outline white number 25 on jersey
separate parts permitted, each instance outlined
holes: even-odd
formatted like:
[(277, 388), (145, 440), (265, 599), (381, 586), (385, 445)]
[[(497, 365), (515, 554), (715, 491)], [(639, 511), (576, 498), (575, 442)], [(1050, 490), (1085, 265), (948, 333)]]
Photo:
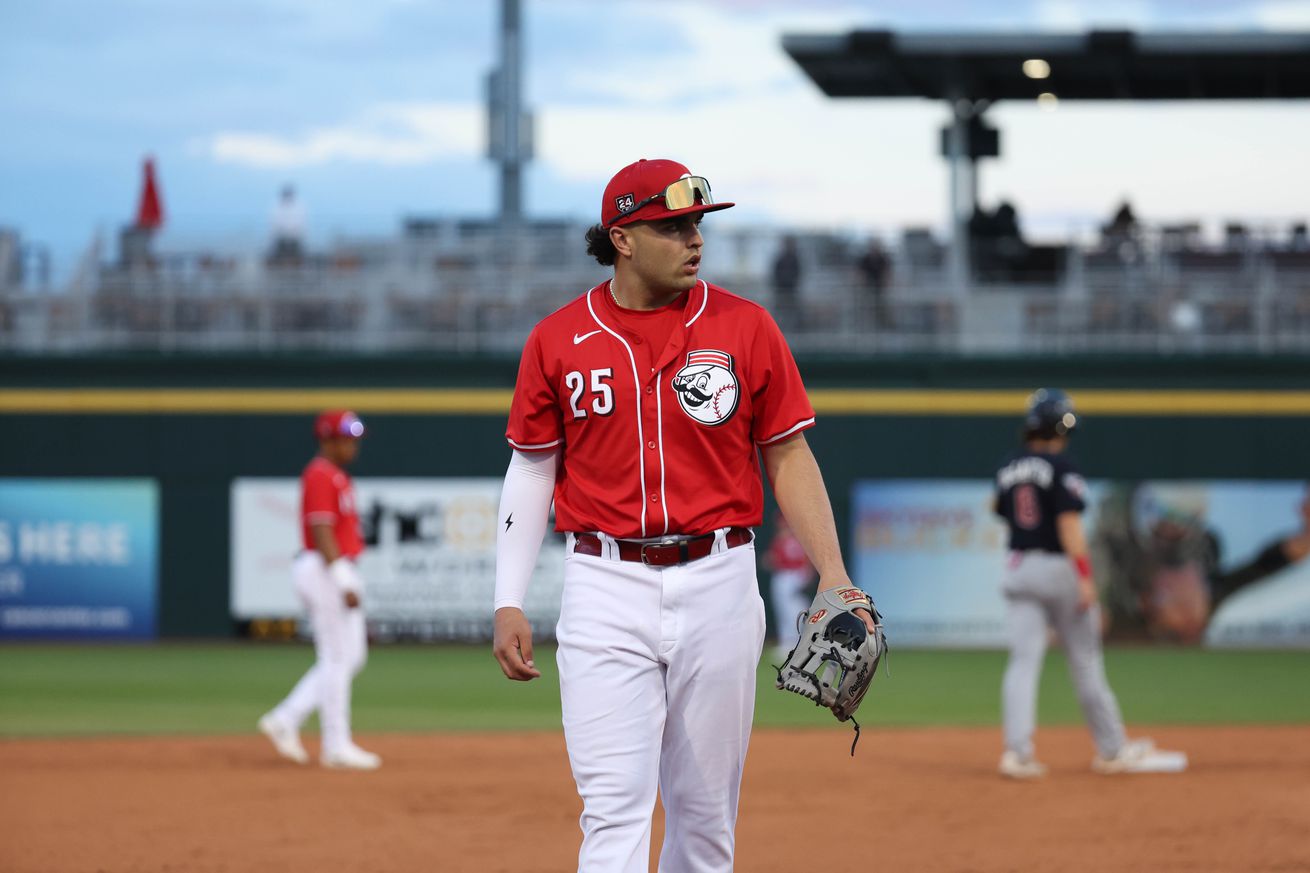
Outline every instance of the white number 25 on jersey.
[[(612, 380), (613, 376), (612, 368), (591, 369), (590, 376), (590, 390), (593, 397), (590, 405), (593, 412), (599, 415), (610, 415), (614, 408), (612, 387), (604, 380)], [(579, 404), (587, 385), (583, 372), (578, 371), (570, 371), (565, 376), (565, 383), (570, 392), (570, 407), (575, 419), (587, 418), (588, 412)]]

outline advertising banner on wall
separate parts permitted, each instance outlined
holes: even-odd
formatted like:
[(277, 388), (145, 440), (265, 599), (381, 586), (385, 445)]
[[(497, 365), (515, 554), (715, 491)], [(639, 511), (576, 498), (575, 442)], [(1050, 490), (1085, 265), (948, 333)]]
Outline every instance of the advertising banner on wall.
[[(1110, 639), (1241, 647), (1310, 646), (1310, 503), (1304, 481), (1191, 481), (1089, 482), (1088, 509), (1083, 518)], [(1006, 528), (991, 512), (993, 492), (990, 480), (892, 480), (858, 482), (853, 489), (854, 578), (873, 595), (888, 621), (889, 637), (901, 645), (943, 647), (1004, 647), (1005, 605), (1000, 588), (1007, 557)]]
[(152, 480), (68, 480), (0, 479), (0, 639), (76, 638), (147, 639), (156, 635), (158, 552), (158, 489)]
[[(358, 564), (365, 583), (365, 605), (371, 630), (380, 638), (449, 639), (487, 639), (492, 631), (496, 519), (502, 478), (361, 478), (353, 483), (367, 547)], [(231, 612), (236, 619), (303, 617), (305, 613), (292, 588), (289, 566), (301, 546), (298, 479), (245, 478), (234, 481), (231, 492), (232, 538)], [(558, 613), (563, 574), (563, 539), (551, 533), (546, 537), (524, 608), (539, 637), (553, 636)]]

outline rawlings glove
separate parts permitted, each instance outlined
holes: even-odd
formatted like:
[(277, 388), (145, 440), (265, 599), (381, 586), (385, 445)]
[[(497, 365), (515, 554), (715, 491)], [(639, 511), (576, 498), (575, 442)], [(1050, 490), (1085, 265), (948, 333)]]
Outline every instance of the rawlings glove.
[[(859, 724), (853, 718), (872, 680), (887, 646), (879, 614), (867, 594), (857, 587), (841, 587), (818, 592), (809, 609), (799, 614), (800, 640), (777, 671), (776, 688), (796, 693), (830, 709), (840, 722), (852, 720), (855, 730), (855, 740), (852, 744), (852, 756), (859, 737)], [(870, 634), (862, 618), (853, 612), (862, 607), (872, 614), (876, 630)]]

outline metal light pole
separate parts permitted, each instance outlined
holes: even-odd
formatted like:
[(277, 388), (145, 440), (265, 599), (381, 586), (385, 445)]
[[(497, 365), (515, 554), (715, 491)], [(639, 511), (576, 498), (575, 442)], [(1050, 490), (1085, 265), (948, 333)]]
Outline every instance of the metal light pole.
[(532, 158), (532, 116), (522, 106), (522, 59), (523, 49), (520, 0), (501, 0), (501, 19), (498, 66), (489, 73), (487, 81), (488, 133), (488, 157), (499, 164), (501, 180), (499, 218), (503, 225), (517, 224), (523, 216), (522, 180), (523, 167)]

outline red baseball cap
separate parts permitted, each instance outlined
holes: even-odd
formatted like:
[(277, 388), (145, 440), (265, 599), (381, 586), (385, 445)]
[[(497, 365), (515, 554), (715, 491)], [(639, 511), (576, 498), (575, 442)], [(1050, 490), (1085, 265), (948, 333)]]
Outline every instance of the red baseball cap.
[(317, 439), (322, 440), (337, 436), (352, 438), (359, 438), (365, 435), (365, 428), (363, 422), (354, 412), (347, 410), (328, 410), (319, 414), (315, 420), (314, 427), (314, 433)]
[(688, 214), (715, 211), (732, 207), (732, 202), (716, 203), (711, 199), (709, 182), (703, 177), (693, 175), (686, 166), (675, 161), (662, 159), (650, 160), (642, 159), (623, 168), (610, 181), (604, 191), (601, 213), (602, 225), (607, 228), (645, 220), (653, 220)]

